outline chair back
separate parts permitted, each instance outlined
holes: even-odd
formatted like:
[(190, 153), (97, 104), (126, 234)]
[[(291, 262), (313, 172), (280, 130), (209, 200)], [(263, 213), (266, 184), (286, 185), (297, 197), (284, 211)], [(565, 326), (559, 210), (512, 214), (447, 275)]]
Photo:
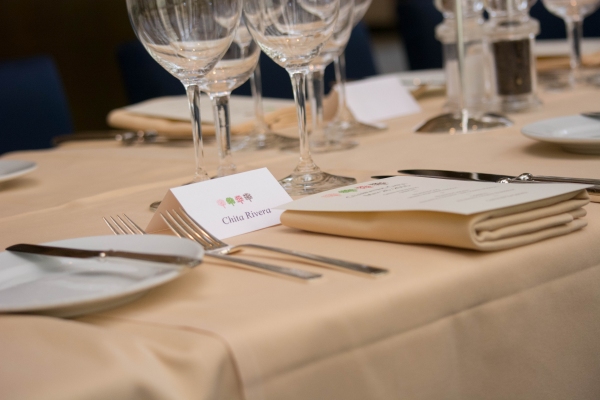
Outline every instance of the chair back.
[(0, 154), (12, 151), (48, 148), (52, 147), (52, 140), (55, 136), (72, 133), (73, 129), (71, 115), (67, 100), (58, 71), (52, 59), (47, 56), (38, 56), (25, 59), (5, 61), (0, 62)]

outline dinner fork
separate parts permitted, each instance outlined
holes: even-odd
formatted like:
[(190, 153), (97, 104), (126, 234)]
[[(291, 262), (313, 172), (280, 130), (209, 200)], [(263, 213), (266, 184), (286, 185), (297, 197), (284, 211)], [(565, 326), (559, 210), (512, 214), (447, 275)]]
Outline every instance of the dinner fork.
[[(239, 258), (211, 251), (205, 247), (205, 256), (243, 265), (257, 271), (282, 275), (307, 281), (311, 281), (322, 277), (322, 275), (294, 268), (283, 267)], [(143, 235), (148, 234), (124, 213), (123, 218), (118, 215), (116, 217), (102, 218), (115, 235)]]
[(348, 270), (373, 276), (379, 276), (387, 273), (388, 270), (363, 264), (317, 255), (309, 253), (263, 245), (253, 244), (228, 245), (214, 236), (193, 219), (185, 210), (181, 209), (179, 211), (174, 210), (161, 213), (161, 217), (178, 237), (186, 237), (199, 243), (208, 251), (212, 254), (218, 254), (225, 255), (234, 253), (242, 250), (242, 248), (251, 248), (274, 252), (308, 260), (329, 266), (337, 269)]

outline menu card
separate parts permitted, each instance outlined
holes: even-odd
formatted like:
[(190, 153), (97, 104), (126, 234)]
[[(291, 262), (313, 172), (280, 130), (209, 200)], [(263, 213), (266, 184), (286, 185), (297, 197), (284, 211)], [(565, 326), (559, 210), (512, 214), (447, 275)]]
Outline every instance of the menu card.
[(400, 176), (366, 182), (324, 192), (297, 200), (277, 207), (284, 210), (307, 211), (353, 212), (386, 211), (434, 211), (468, 215), (532, 202), (582, 190), (590, 186), (578, 184), (559, 184), (523, 183), (505, 184), (438, 179), (408, 176)]

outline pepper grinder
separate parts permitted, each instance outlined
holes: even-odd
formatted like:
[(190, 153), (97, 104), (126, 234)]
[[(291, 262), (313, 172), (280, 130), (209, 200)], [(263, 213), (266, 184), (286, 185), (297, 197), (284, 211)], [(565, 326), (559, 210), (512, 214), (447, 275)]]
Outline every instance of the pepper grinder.
[[(483, 15), (483, 0), (462, 0), (463, 6), (463, 25), (465, 53), (464, 68), (465, 89), (464, 98), (464, 106), (475, 114), (485, 111), (486, 105), (485, 75), (483, 70), (484, 60), (483, 26), (484, 22)], [(446, 88), (447, 102), (444, 108), (453, 112), (460, 110), (460, 85), (458, 69), (458, 59), (456, 35), (455, 0), (435, 0), (435, 6), (444, 15), (444, 20), (441, 24), (437, 25), (435, 30), (436, 38), (442, 43), (443, 49), (444, 67), (447, 81)]]
[(540, 106), (541, 102), (537, 95), (537, 85), (536, 62), (534, 54), (535, 36), (540, 32), (539, 22), (529, 16), (530, 7), (538, 0), (483, 0), (490, 18), (484, 25), (487, 58), (491, 64), (487, 70), (489, 74), (488, 83), (488, 91), (496, 108), (505, 112), (521, 112)]

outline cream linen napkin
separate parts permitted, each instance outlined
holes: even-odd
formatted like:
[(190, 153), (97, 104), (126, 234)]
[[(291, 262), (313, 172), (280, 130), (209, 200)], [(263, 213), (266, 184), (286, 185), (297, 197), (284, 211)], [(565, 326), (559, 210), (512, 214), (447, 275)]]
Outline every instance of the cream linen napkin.
[[(107, 124), (113, 128), (133, 130), (155, 131), (163, 135), (174, 138), (191, 138), (192, 131), (190, 122), (159, 117), (154, 117), (129, 111), (127, 108), (119, 108), (110, 112), (107, 117)], [(265, 114), (265, 121), (273, 131), (277, 131), (297, 126), (297, 112), (295, 106), (290, 106)], [(324, 118), (326, 121), (332, 119), (335, 114), (337, 107), (337, 97), (336, 93), (333, 89), (324, 101)], [(255, 128), (255, 121), (250, 121), (231, 126), (231, 134), (238, 135), (248, 134)], [(202, 133), (205, 135), (215, 135), (214, 124), (209, 124), (202, 124)], [(310, 115), (310, 107), (308, 107), (307, 114)]]
[[(570, 61), (569, 57), (565, 56), (543, 56), (541, 57), (537, 57), (537, 72), (546, 72), (559, 69), (570, 69)], [(594, 52), (596, 53), (586, 54), (582, 55), (582, 66), (590, 68), (600, 67), (600, 52)]]
[[(121, 108), (110, 112), (107, 117), (107, 121), (108, 125), (114, 128), (136, 130), (155, 131), (166, 136), (177, 138), (191, 138), (192, 132), (190, 121), (182, 121), (164, 118), (147, 116), (131, 112), (125, 109)], [(266, 122), (270, 125), (277, 123), (281, 120), (292, 120), (296, 109), (292, 107), (279, 110), (265, 115)], [(247, 134), (251, 132), (255, 125), (255, 121), (250, 121), (230, 127), (232, 134)], [(202, 124), (202, 133), (206, 135), (215, 135), (214, 124)]]
[(435, 244), (484, 251), (502, 250), (532, 243), (578, 230), (586, 226), (587, 222), (581, 219), (587, 213), (582, 207), (589, 203), (587, 192), (583, 190), (529, 203), (471, 215), (462, 215), (442, 212), (424, 211), (346, 212), (285, 211), (280, 217), (283, 225), (304, 230), (335, 235), (404, 243)]

